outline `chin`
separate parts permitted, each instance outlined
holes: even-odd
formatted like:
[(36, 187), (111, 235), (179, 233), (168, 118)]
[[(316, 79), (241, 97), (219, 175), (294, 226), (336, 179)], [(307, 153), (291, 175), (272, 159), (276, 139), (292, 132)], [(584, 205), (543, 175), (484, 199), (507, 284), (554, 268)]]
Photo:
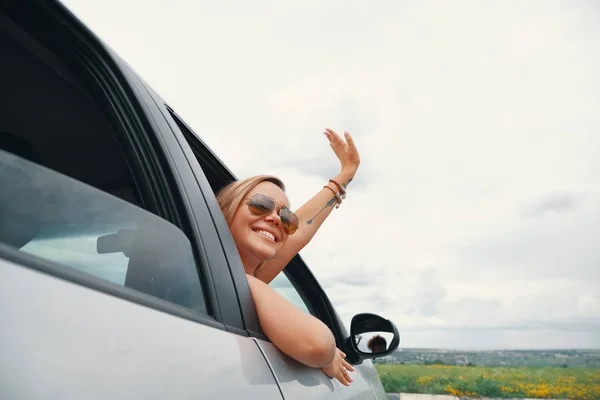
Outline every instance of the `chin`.
[(265, 261), (273, 259), (277, 255), (277, 251), (272, 250), (270, 251), (262, 251), (260, 252), (261, 258), (265, 260)]
[(275, 248), (270, 246), (260, 245), (262, 246), (256, 246), (254, 250), (255, 250), (254, 253), (260, 258), (266, 261), (267, 260), (273, 259), (277, 254), (279, 247)]

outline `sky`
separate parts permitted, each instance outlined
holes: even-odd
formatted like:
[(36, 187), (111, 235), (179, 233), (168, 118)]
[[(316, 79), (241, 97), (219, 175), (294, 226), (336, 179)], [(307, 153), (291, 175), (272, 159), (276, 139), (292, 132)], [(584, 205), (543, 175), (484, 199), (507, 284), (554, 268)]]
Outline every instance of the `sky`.
[(266, 172), (283, 178), (293, 207), (299, 207), (339, 171), (339, 164), (322, 133), (325, 127), (352, 133), (361, 155), (361, 165), (341, 207), (335, 210), (301, 254), (347, 324), (358, 312), (373, 312), (393, 320), (401, 333), (400, 348), (423, 347), (460, 348), (600, 348), (600, 156), (600, 4), (592, 0), (468, 1), (406, 1), (310, 0), (298, 1), (117, 0), (65, 0), (65, 4), (126, 61), (176, 110), (239, 178)]

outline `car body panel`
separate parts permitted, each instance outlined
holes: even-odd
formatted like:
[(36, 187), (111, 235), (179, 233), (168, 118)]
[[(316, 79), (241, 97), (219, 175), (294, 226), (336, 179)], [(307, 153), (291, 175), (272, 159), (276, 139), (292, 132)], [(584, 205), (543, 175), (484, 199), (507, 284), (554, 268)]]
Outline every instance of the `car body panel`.
[(373, 391), (374, 398), (378, 400), (386, 400), (389, 398), (384, 388), (381, 380), (377, 371), (374, 366), (373, 362), (370, 360), (364, 360), (362, 364), (363, 368), (364, 368), (368, 371), (370, 384)]
[(116, 399), (121, 398), (159, 399), (172, 398), (245, 398), (282, 399), (281, 394), (270, 368), (254, 340), (165, 313), (97, 291), (0, 259), (0, 349), (3, 362), (0, 377), (0, 398)]
[(370, 373), (367, 367), (360, 365), (355, 366), (356, 371), (350, 373), (354, 381), (350, 386), (344, 386), (336, 379), (331, 379), (320, 369), (307, 367), (282, 353), (270, 342), (258, 340), (260, 346), (269, 362), (286, 400), (291, 399), (307, 400), (328, 399), (343, 399), (370, 400), (375, 399), (370, 384)]

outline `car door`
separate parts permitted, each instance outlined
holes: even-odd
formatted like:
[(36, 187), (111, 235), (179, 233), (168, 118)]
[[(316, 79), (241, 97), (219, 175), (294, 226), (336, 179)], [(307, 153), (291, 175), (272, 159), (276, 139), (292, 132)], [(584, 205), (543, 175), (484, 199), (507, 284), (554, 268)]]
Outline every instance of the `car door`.
[[(273, 376), (261, 352), (252, 339), (231, 331), (214, 310), (218, 307), (238, 307), (235, 300), (217, 305), (209, 300), (205, 288), (217, 282), (200, 277), (190, 241), (180, 229), (158, 216), (75, 180), (0, 150), (0, 184), (11, 196), (1, 196), (0, 209), (3, 224), (0, 234), (0, 351), (0, 398), (235, 398), (254, 395), (258, 398), (280, 399), (281, 395)], [(36, 234), (23, 245), (21, 239), (30, 231)], [(32, 212), (38, 214), (33, 222), (29, 217)], [(119, 239), (120, 232), (129, 233)]]
[[(40, 70), (63, 70), (56, 65), (65, 64), (77, 80), (83, 103), (91, 97), (111, 124), (102, 143), (115, 140), (122, 151), (123, 163), (111, 153), (103, 168), (85, 170), (98, 185), (110, 180), (116, 163), (134, 177), (136, 195), (126, 201), (111, 191), (76, 179), (81, 170), (65, 175), (51, 166), (66, 164), (52, 150), (66, 146), (83, 155), (86, 138), (94, 130), (80, 114), (61, 109), (61, 92), (42, 93), (40, 88), (39, 97), (54, 100), (46, 105), (53, 113), (37, 108), (15, 110), (15, 118), (10, 110), (16, 104), (5, 90), (0, 124), (8, 123), (16, 133), (11, 144), (23, 139), (19, 127), (28, 126), (27, 133), (46, 145), (36, 149), (55, 163), (41, 164), (13, 146), (0, 149), (0, 325), (0, 398), (249, 398), (282, 399), (280, 389), (258, 344), (245, 330), (244, 317), (212, 217), (195, 174), (169, 125), (137, 75), (59, 3), (53, 1), (8, 2), (1, 11), (11, 41), (38, 51), (25, 60), (30, 65), (47, 56), (49, 60)], [(67, 126), (78, 139), (77, 144), (66, 142), (54, 145)], [(44, 120), (39, 133), (31, 132), (31, 120)], [(71, 81), (62, 73), (55, 82)]]

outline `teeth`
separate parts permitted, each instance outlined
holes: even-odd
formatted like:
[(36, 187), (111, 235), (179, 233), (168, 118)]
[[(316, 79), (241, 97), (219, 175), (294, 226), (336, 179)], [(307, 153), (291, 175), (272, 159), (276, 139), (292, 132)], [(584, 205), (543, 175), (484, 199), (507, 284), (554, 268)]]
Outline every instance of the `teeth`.
[(274, 235), (268, 232), (261, 230), (255, 232), (266, 237), (274, 241), (275, 241), (275, 239)]

